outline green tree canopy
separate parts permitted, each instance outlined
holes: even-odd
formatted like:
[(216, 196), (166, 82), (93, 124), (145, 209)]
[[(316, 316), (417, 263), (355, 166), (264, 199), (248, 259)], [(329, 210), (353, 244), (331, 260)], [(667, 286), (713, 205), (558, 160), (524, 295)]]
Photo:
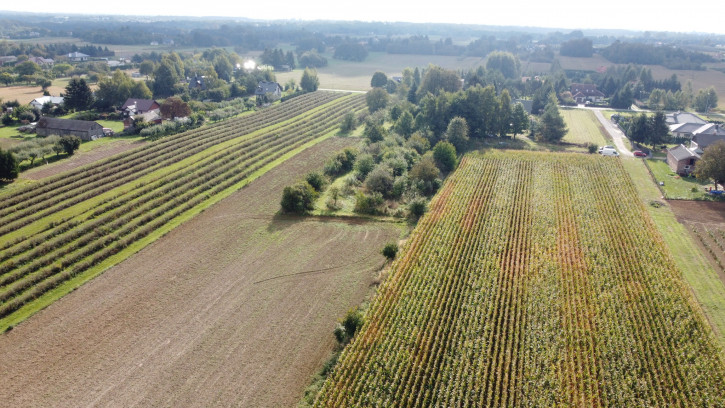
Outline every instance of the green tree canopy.
[(283, 195), (281, 201), (281, 207), (283, 212), (288, 213), (292, 213), (303, 214), (314, 209), (314, 202), (317, 198), (318, 194), (310, 184), (305, 181), (292, 186), (288, 186), (283, 189)]
[(384, 87), (387, 85), (388, 79), (386, 74), (380, 71), (378, 71), (373, 74), (371, 81), (371, 87)]
[(696, 163), (695, 174), (698, 179), (705, 180), (711, 180), (718, 184), (722, 186), (725, 182), (725, 141), (718, 141), (705, 148), (700, 160)]
[(440, 169), (445, 172), (453, 170), (457, 164), (457, 157), (456, 148), (450, 143), (445, 141), (441, 141), (436, 144), (433, 149), (433, 156), (435, 160), (438, 164)]
[(19, 173), (17, 160), (11, 152), (2, 150), (0, 147), (0, 180), (4, 180), (9, 181), (13, 180), (17, 178)]
[(87, 110), (91, 105), (93, 100), (92, 91), (84, 79), (75, 77), (73, 77), (65, 89), (64, 104), (68, 109), (81, 110)]
[(424, 95), (427, 93), (431, 93), (437, 95), (442, 92), (455, 92), (459, 90), (461, 86), (460, 78), (456, 72), (442, 68), (438, 66), (430, 65), (426, 71), (418, 91), (419, 95)]
[(370, 113), (373, 113), (379, 110), (384, 109), (387, 105), (389, 98), (387, 91), (382, 88), (375, 88), (366, 93), (366, 102)]
[(513, 125), (511, 129), (513, 133), (515, 138), (517, 134), (519, 134), (528, 129), (529, 123), (529, 117), (522, 103), (515, 103), (512, 114), (512, 123)]
[(464, 150), (468, 143), (469, 139), (469, 129), (465, 118), (456, 115), (449, 123), (446, 133), (446, 138), (456, 149), (458, 151)]
[(300, 85), (305, 92), (313, 92), (317, 90), (319, 86), (319, 80), (317, 75), (317, 71), (315, 69), (305, 68), (300, 81)]
[(179, 76), (177, 75), (175, 67), (167, 60), (163, 60), (161, 64), (156, 69), (154, 72), (153, 91), (153, 96), (156, 98), (164, 98), (173, 95), (175, 86), (178, 81)]
[(695, 98), (694, 103), (694, 107), (696, 111), (706, 113), (717, 106), (718, 102), (717, 94), (714, 87), (711, 87), (707, 89), (701, 89)]
[(486, 71), (498, 70), (507, 79), (513, 79), (519, 77), (520, 62), (511, 52), (494, 51), (487, 56), (486, 67)]
[(552, 92), (549, 97), (549, 101), (547, 104), (541, 117), (540, 130), (539, 138), (544, 141), (551, 142), (559, 142), (564, 137), (568, 130), (561, 114), (560, 113), (558, 108), (556, 95)]
[(116, 70), (111, 77), (106, 77), (101, 79), (98, 84), (98, 89), (96, 92), (96, 106), (102, 109), (109, 109), (113, 107), (117, 108), (123, 105), (128, 98), (148, 99), (152, 97), (151, 92), (144, 82), (134, 80), (121, 70)]

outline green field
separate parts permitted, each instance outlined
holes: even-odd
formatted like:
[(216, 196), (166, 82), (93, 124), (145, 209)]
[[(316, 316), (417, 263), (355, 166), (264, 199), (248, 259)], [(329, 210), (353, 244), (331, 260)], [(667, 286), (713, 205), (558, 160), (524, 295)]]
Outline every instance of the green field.
[(593, 112), (589, 110), (577, 109), (559, 109), (568, 127), (568, 132), (564, 137), (562, 141), (585, 146), (591, 143), (597, 146), (604, 146), (612, 143), (599, 123), (596, 119)]

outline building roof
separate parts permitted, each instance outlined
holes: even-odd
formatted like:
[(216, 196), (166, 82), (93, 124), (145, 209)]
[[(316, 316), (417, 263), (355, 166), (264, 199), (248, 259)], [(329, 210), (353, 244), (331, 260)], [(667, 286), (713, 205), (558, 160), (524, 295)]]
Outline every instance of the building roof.
[(28, 60), (37, 64), (42, 65), (46, 64), (50, 64), (54, 63), (54, 60), (50, 58), (36, 57), (30, 57)]
[(578, 93), (582, 93), (585, 97), (603, 97), (605, 96), (602, 92), (598, 90), (596, 84), (583, 84), (575, 83), (570, 86), (570, 91), (574, 96)]
[(49, 102), (53, 104), (60, 104), (64, 102), (64, 98), (59, 96), (41, 96), (43, 97), (36, 98), (32, 101), (29, 103), (34, 104), (44, 105), (44, 104)]
[(716, 134), (701, 134), (693, 135), (692, 140), (691, 149), (701, 153), (705, 148), (718, 141), (725, 140), (725, 133), (720, 133)]
[(88, 58), (89, 56), (89, 55), (79, 52), (68, 53), (68, 58)]
[(135, 112), (146, 112), (153, 109), (153, 104), (160, 105), (154, 100), (144, 99), (128, 98), (122, 107), (122, 111), (130, 107), (135, 106)]
[(73, 131), (88, 131), (96, 127), (102, 127), (98, 123), (91, 121), (76, 120), (46, 117), (42, 117), (37, 124), (37, 128), (54, 129)]
[(698, 123), (678, 123), (676, 124), (671, 124), (669, 127), (671, 132), (675, 133), (689, 133), (691, 134), (703, 126)]
[(693, 158), (699, 159), (700, 155), (688, 148), (681, 144), (673, 148), (668, 149), (668, 153), (672, 155), (677, 161), (687, 160)]
[(260, 81), (255, 91), (255, 95), (262, 95), (270, 93), (274, 93), (281, 92), (282, 89), (280, 85), (276, 82)]
[(691, 123), (706, 124), (707, 122), (696, 115), (692, 113), (686, 112), (678, 112), (680, 111), (669, 114), (666, 114), (666, 121), (668, 125), (682, 123)]
[(693, 132), (693, 136), (700, 135), (725, 136), (725, 127), (719, 124), (709, 123), (701, 126)]

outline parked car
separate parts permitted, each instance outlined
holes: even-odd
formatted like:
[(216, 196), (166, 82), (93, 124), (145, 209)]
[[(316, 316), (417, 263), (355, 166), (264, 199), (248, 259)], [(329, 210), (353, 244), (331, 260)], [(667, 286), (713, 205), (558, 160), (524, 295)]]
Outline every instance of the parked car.
[(598, 153), (601, 154), (602, 154), (603, 150), (608, 149), (612, 149), (612, 150), (616, 149), (612, 146), (608, 145), (607, 146), (603, 146), (598, 149)]
[(612, 156), (616, 157), (620, 155), (619, 154), (614, 148), (604, 148), (603, 150), (602, 148), (601, 154), (604, 156)]
[(640, 150), (635, 150), (633, 153), (634, 156), (637, 157), (647, 157), (647, 154)]

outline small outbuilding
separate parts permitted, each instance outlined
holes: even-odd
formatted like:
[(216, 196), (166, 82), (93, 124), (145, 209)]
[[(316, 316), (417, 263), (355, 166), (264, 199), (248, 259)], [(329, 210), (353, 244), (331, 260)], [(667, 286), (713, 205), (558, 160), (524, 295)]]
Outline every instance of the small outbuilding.
[(681, 175), (689, 175), (694, 172), (696, 162), (700, 159), (700, 155), (693, 150), (681, 144), (681, 145), (667, 150), (667, 162), (672, 171)]
[(58, 135), (59, 136), (73, 135), (78, 136), (81, 140), (88, 141), (95, 140), (104, 136), (103, 127), (95, 122), (89, 121), (43, 117), (37, 122), (36, 131), (37, 135), (42, 136)]
[(260, 81), (255, 91), (255, 95), (257, 98), (258, 103), (263, 103), (270, 102), (276, 100), (280, 98), (282, 93), (282, 88), (279, 83), (275, 82), (264, 81)]

